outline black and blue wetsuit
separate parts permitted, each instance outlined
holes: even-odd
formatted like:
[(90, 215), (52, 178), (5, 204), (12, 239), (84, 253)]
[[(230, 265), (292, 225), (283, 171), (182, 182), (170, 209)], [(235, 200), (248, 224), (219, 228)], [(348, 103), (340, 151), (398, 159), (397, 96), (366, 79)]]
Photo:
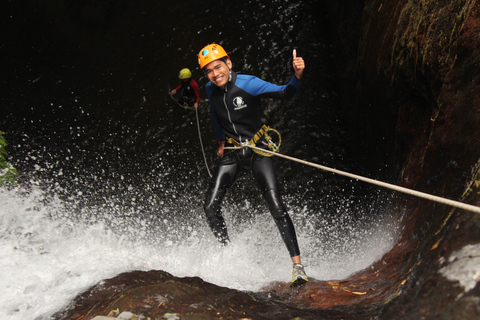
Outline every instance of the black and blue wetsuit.
[[(249, 147), (235, 152), (225, 153), (213, 175), (206, 196), (204, 208), (210, 228), (221, 243), (225, 244), (229, 241), (226, 224), (221, 212), (221, 204), (227, 191), (233, 184), (242, 170), (247, 167), (251, 167), (253, 173), (286, 245), (291, 257), (296, 256), (300, 254), (294, 227), (281, 198), (280, 192), (274, 169), (272, 158), (262, 156), (254, 152)], [(206, 86), (207, 95), (210, 102), (211, 114), (218, 140), (221, 141), (228, 137), (240, 142), (250, 140), (262, 127), (260, 103), (260, 98), (292, 99), (300, 87), (300, 81), (294, 75), (287, 85), (281, 86), (266, 82), (254, 76), (238, 74), (230, 70), (230, 79), (223, 90), (210, 82)], [(260, 147), (264, 146), (262, 138), (256, 145)]]

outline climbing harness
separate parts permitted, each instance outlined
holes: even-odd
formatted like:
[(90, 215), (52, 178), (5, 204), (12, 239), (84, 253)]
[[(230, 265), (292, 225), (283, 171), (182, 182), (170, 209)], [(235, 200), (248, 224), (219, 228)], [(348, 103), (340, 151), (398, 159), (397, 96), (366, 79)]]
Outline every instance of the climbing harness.
[(169, 94), (171, 98), (175, 101), (178, 106), (183, 108), (185, 109), (192, 110), (196, 109), (196, 108), (192, 106), (193, 107), (188, 106), (187, 104), (183, 104), (183, 105), (179, 103), (179, 101), (172, 96), (174, 95)]
[(465, 210), (471, 211), (476, 213), (480, 213), (480, 207), (463, 203), (458, 201), (448, 199), (440, 197), (403, 187), (372, 179), (342, 171), (299, 159), (257, 147), (248, 142), (240, 143), (240, 146), (231, 147), (227, 147), (224, 149), (236, 149), (249, 148), (267, 153), (290, 160), (307, 165), (330, 172), (348, 177), (354, 179), (362, 181), (396, 191), (422, 198)]
[[(281, 136), (279, 132), (275, 129), (271, 128), (264, 124), (260, 130), (256, 133), (252, 139), (246, 142), (247, 143), (252, 146), (256, 146), (256, 143), (263, 137), (265, 141), (263, 143), (273, 152), (277, 152), (281, 145)], [(264, 152), (262, 148), (253, 149), (254, 152), (263, 156), (267, 157), (271, 157), (275, 154)], [(240, 147), (243, 148), (241, 143), (231, 138), (227, 138), (226, 141), (238, 148)], [(273, 138), (269, 134), (269, 132), (273, 132), (277, 135), (278, 139), (277, 143), (273, 142)], [(229, 147), (225, 148), (229, 150)]]
[(192, 106), (192, 107), (187, 105), (186, 103), (182, 105), (178, 100), (174, 98), (172, 94), (170, 93), (171, 91), (171, 89), (170, 86), (168, 92), (170, 97), (175, 101), (176, 105), (185, 109), (192, 110), (193, 110), (196, 108)]

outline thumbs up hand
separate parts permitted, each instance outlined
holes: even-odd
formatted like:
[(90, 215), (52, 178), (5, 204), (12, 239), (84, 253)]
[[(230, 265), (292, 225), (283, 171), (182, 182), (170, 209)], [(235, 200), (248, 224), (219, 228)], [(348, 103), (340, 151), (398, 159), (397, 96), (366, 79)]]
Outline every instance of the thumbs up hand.
[(303, 70), (305, 69), (305, 63), (302, 57), (297, 57), (297, 53), (295, 48), (293, 51), (293, 67), (295, 71), (295, 77), (300, 80), (303, 74)]

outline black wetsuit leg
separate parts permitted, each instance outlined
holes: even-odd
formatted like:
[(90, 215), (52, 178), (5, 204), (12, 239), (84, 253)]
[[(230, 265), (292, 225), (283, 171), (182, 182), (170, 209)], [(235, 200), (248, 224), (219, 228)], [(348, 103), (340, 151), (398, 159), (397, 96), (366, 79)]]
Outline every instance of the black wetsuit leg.
[(221, 243), (225, 245), (229, 240), (227, 229), (221, 210), (221, 204), (228, 189), (233, 185), (240, 171), (241, 167), (238, 161), (237, 156), (234, 152), (223, 157), (213, 175), (208, 188), (204, 205), (204, 209), (207, 219), (207, 221), (213, 233)]
[(267, 202), (270, 211), (276, 223), (285, 244), (292, 258), (300, 254), (295, 230), (291, 219), (282, 200), (275, 172), (272, 158), (262, 156), (255, 154), (252, 160), (252, 167), (253, 173), (260, 187), (264, 197)]

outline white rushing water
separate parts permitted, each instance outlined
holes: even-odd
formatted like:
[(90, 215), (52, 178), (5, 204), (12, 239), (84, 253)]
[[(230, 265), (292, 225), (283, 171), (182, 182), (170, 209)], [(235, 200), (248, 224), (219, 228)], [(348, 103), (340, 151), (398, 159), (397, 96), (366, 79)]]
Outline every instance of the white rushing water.
[[(169, 229), (147, 232), (152, 226), (144, 222), (132, 224), (132, 228), (127, 232), (120, 232), (97, 219), (86, 221), (74, 221), (68, 214), (60, 214), (68, 210), (61, 201), (54, 198), (45, 203), (43, 191), (36, 186), (28, 193), (22, 193), (17, 190), (8, 191), (0, 189), (0, 225), (1, 231), (0, 254), (0, 319), (46, 319), (55, 312), (67, 306), (74, 297), (100, 281), (131, 270), (164, 270), (176, 276), (198, 276), (207, 281), (219, 285), (242, 290), (257, 290), (274, 281), (290, 281), (291, 262), (272, 219), (266, 211), (253, 221), (240, 225), (233, 224), (230, 211), (225, 214), (232, 241), (228, 247), (220, 247), (204, 222), (199, 222), (198, 231), (186, 226), (184, 235), (173, 241), (168, 237)], [(342, 279), (354, 272), (367, 267), (392, 247), (395, 237), (388, 227), (377, 225), (369, 230), (343, 230), (347, 237), (339, 236), (337, 229), (350, 228), (343, 223), (325, 223), (323, 231), (316, 230), (306, 219), (305, 209), (291, 209), (291, 216), (297, 226), (297, 232), (307, 273), (310, 277), (321, 280)], [(108, 216), (112, 214), (107, 207), (98, 214)], [(198, 220), (203, 221), (203, 212), (198, 208)], [(127, 215), (119, 219), (136, 219)]]

